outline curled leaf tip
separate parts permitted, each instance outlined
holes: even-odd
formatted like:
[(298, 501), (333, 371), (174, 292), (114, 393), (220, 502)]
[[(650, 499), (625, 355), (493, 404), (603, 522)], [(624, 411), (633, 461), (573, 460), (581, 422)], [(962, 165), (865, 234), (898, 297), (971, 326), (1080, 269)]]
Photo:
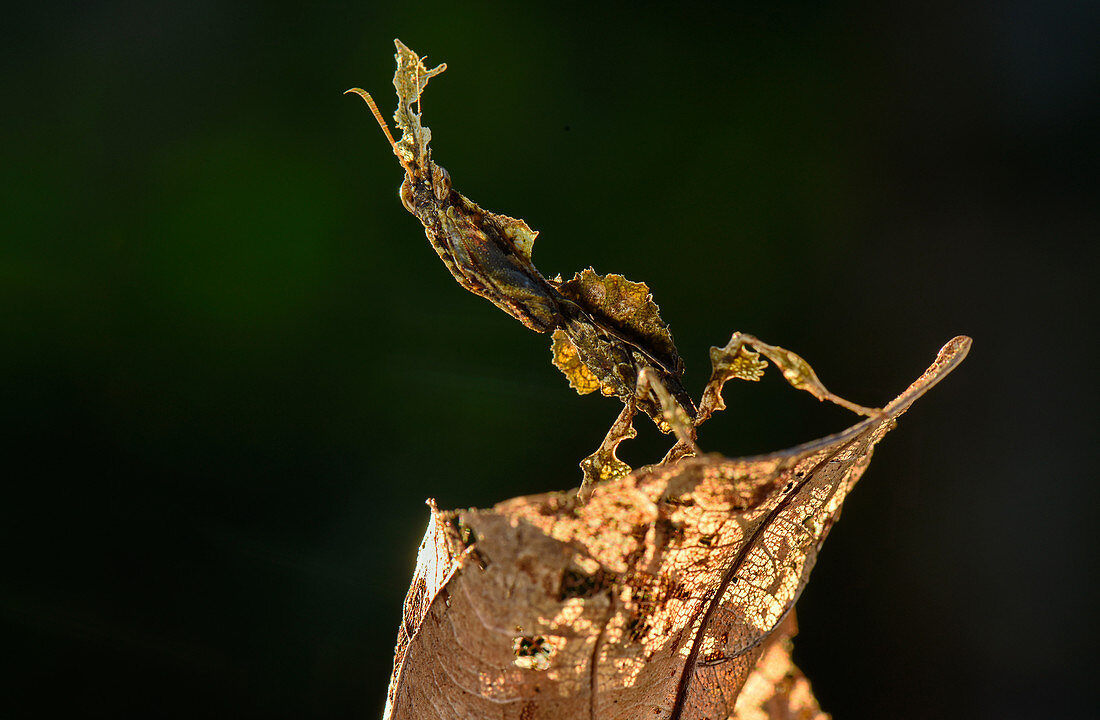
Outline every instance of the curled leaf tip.
[(964, 335), (960, 335), (949, 341), (940, 351), (940, 356), (958, 356), (959, 360), (963, 359), (969, 351), (972, 345), (972, 338)]

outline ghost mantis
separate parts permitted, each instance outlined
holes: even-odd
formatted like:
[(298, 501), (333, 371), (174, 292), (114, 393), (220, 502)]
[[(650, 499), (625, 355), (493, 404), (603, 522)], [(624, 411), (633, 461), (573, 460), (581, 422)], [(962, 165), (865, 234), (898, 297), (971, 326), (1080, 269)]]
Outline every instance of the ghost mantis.
[(430, 80), (446, 70), (445, 63), (428, 69), (420, 56), (395, 39), (397, 68), (393, 81), (399, 101), (393, 119), (402, 136), (396, 141), (370, 93), (358, 88), (347, 90), (365, 100), (405, 173), (399, 192), (403, 205), (420, 220), (431, 245), (460, 286), (489, 300), (533, 331), (552, 334), (553, 362), (580, 394), (598, 391), (619, 398), (625, 406), (597, 450), (580, 462), (584, 477), (578, 496), (585, 501), (595, 485), (627, 475), (632, 469), (615, 455), (620, 442), (635, 435), (633, 419), (639, 410), (648, 415), (662, 432), (674, 434), (676, 441), (661, 463), (697, 454), (696, 429), (714, 413), (725, 408), (720, 391), (729, 379), (759, 380), (769, 362), (777, 367), (791, 386), (864, 416), (873, 417), (882, 411), (855, 404), (828, 391), (805, 360), (789, 350), (763, 342), (750, 334), (735, 333), (724, 347), (711, 347), (712, 374), (697, 406), (682, 386), (683, 363), (647, 286), (613, 274), (601, 276), (589, 268), (567, 281), (546, 278), (535, 267), (531, 255), (537, 233), (522, 220), (484, 210), (454, 189), (448, 172), (432, 160), (430, 129), (422, 124), (421, 98)]

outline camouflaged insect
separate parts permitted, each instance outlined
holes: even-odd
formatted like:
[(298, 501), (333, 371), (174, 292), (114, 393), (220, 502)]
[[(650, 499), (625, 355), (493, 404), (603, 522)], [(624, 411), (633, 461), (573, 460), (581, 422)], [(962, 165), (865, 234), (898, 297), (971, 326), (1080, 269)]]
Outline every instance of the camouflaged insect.
[(535, 332), (552, 333), (552, 360), (580, 395), (599, 391), (622, 400), (624, 408), (598, 450), (580, 463), (584, 473), (581, 496), (588, 497), (594, 483), (621, 477), (631, 471), (615, 454), (619, 442), (634, 436), (633, 417), (638, 409), (648, 415), (662, 432), (675, 434), (677, 440), (662, 463), (695, 454), (695, 428), (722, 407), (720, 389), (728, 379), (758, 380), (770, 360), (793, 386), (867, 416), (878, 412), (841, 399), (826, 390), (807, 363), (792, 352), (736, 332), (725, 347), (711, 349), (713, 373), (698, 408), (682, 385), (684, 365), (647, 285), (614, 274), (600, 275), (589, 267), (568, 280), (546, 278), (534, 267), (532, 252), (537, 233), (522, 220), (486, 211), (453, 188), (449, 173), (431, 158), (431, 130), (422, 123), (419, 101), (430, 80), (446, 70), (445, 63), (429, 69), (415, 52), (395, 39), (397, 68), (393, 81), (399, 101), (393, 118), (402, 135), (395, 141), (369, 93), (355, 87), (347, 92), (360, 95), (369, 105), (405, 172), (399, 195), (406, 208), (419, 219), (432, 246), (460, 286), (487, 299)]

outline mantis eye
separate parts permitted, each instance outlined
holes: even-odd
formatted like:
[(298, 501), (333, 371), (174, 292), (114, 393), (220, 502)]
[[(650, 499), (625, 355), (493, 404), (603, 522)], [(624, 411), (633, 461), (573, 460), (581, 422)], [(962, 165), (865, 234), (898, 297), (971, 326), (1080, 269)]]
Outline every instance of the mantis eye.
[(406, 210), (415, 215), (416, 213), (413, 190), (412, 185), (407, 177), (406, 177), (399, 189), (399, 197)]

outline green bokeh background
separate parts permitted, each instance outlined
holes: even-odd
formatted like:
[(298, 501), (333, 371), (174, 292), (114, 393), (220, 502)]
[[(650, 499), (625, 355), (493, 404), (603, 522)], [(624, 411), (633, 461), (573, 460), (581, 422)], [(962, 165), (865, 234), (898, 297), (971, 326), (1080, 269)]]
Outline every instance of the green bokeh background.
[[(362, 85), (392, 112), (392, 37), (450, 67), (423, 100), (436, 158), (470, 199), (540, 229), (534, 260), (548, 276), (590, 266), (649, 283), (687, 363), (686, 385), (697, 394), (708, 374), (707, 349), (739, 329), (803, 353), (834, 392), (874, 405), (898, 394), (956, 333), (975, 337), (973, 356), (887, 438), (826, 547), (802, 602), (796, 656), (836, 718), (1060, 717), (1086, 707), (1097, 588), (1090, 529), (1095, 506), (1094, 277), (1097, 266), (1097, 7), (1079, 2), (933, 3), (925, 7), (804, 3), (713, 4), (225, 3), (111, 2), (25, 8), (4, 22), (0, 164), (0, 372), (5, 468), (0, 520), (4, 717), (42, 717), (51, 707), (106, 717), (378, 717), (382, 707), (397, 623), (431, 496), (443, 507), (488, 505), (510, 496), (576, 486), (578, 460), (593, 449), (619, 408), (606, 398), (575, 396), (549, 361), (548, 341), (454, 284), (395, 194), (402, 173), (361, 101), (341, 91)], [(702, 446), (733, 455), (779, 449), (844, 427), (851, 418), (770, 378), (726, 393), (730, 409), (705, 427)], [(665, 440), (646, 427), (623, 453), (637, 465), (659, 459)]]

